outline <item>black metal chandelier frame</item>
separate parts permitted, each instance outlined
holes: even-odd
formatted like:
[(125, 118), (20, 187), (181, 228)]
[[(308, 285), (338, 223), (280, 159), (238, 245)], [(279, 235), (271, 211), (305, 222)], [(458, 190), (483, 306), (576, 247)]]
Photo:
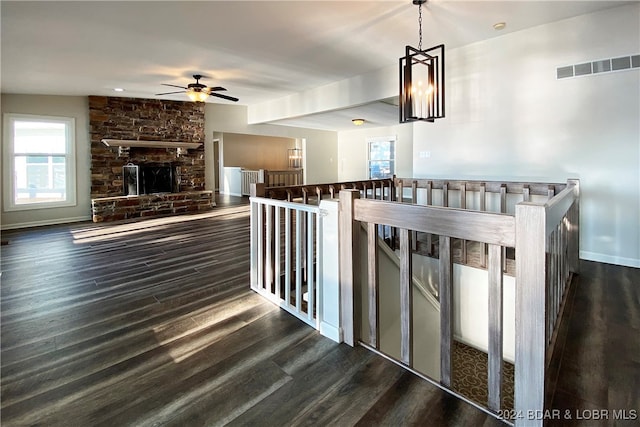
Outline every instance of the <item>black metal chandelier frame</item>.
[(419, 48), (406, 46), (405, 56), (399, 59), (399, 73), (400, 89), (399, 106), (399, 119), (400, 123), (419, 121), (433, 122), (437, 119), (445, 117), (445, 69), (444, 44), (422, 50), (422, 5), (427, 0), (414, 0), (413, 3), (419, 5)]

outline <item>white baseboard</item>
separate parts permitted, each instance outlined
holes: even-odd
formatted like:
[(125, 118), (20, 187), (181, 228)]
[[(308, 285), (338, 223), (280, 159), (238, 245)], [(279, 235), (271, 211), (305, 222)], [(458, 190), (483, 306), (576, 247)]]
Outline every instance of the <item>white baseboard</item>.
[(640, 259), (629, 258), (613, 256), (597, 253), (584, 251), (580, 251), (580, 258), (585, 260), (617, 265), (625, 266), (629, 267), (640, 268)]
[(321, 321), (320, 326), (320, 334), (340, 344), (343, 340), (342, 337), (342, 333), (341, 329), (327, 323)]
[(22, 223), (6, 224), (2, 224), (1, 230), (8, 230), (26, 228), (45, 226), (86, 221), (89, 221), (93, 218), (90, 216), (85, 216), (79, 217), (57, 219), (34, 221)]

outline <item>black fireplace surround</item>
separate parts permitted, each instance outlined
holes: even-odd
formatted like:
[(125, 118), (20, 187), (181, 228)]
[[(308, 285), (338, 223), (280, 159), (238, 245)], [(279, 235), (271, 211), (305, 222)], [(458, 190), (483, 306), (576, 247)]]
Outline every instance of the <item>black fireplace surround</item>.
[(129, 164), (123, 166), (123, 191), (125, 196), (179, 192), (177, 179), (176, 166), (170, 163), (148, 163), (140, 165)]

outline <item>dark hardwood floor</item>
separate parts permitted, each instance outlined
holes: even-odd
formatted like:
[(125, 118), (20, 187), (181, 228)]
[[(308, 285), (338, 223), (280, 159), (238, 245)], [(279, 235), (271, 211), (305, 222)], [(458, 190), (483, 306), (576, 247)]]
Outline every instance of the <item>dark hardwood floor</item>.
[[(1, 425), (6, 426), (83, 426), (338, 425), (500, 426), (504, 423), (361, 347), (352, 348), (331, 341), (249, 290), (249, 215), (245, 198), (226, 198), (211, 213), (104, 224), (85, 223), (3, 232), (1, 289)], [(638, 408), (638, 391), (631, 385), (639, 383), (640, 286), (637, 270), (584, 262), (584, 272), (570, 304), (567, 336), (554, 404), (559, 408)]]

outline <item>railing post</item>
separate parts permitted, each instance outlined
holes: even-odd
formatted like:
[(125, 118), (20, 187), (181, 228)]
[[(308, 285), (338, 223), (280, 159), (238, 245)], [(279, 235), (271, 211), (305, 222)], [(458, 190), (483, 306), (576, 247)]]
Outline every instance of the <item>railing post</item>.
[(358, 190), (343, 190), (339, 192), (340, 206), (339, 235), (340, 277), (341, 323), (344, 342), (353, 347), (359, 338), (360, 330), (360, 315), (358, 311), (360, 282), (359, 281), (358, 230), (354, 223), (354, 202), (360, 195)]
[(569, 263), (570, 271), (576, 274), (579, 274), (579, 270), (580, 228), (580, 183), (578, 179), (569, 179), (567, 184), (575, 186), (576, 200), (573, 208), (570, 212), (569, 219), (570, 217), (569, 244)]
[(265, 184), (263, 183), (251, 183), (250, 186), (250, 196), (253, 197), (265, 197)]
[(441, 235), (439, 238), (439, 288), (440, 310), (440, 357), (441, 383), (448, 388), (452, 386), (453, 324), (453, 269), (451, 249), (451, 237)]
[(545, 385), (546, 329), (545, 293), (546, 281), (545, 261), (546, 253), (546, 211), (544, 206), (526, 202), (522, 202), (516, 205), (515, 219), (516, 225), (516, 294), (515, 393), (515, 411), (524, 417), (516, 420), (516, 426), (543, 426), (543, 418), (535, 416), (536, 412), (544, 410)]
[(318, 308), (320, 323), (320, 334), (340, 343), (343, 339), (340, 329), (340, 291), (339, 268), (340, 264), (339, 255), (339, 202), (335, 200), (321, 200), (320, 207), (322, 222), (322, 235), (317, 238), (321, 244), (321, 284), (319, 285)]

